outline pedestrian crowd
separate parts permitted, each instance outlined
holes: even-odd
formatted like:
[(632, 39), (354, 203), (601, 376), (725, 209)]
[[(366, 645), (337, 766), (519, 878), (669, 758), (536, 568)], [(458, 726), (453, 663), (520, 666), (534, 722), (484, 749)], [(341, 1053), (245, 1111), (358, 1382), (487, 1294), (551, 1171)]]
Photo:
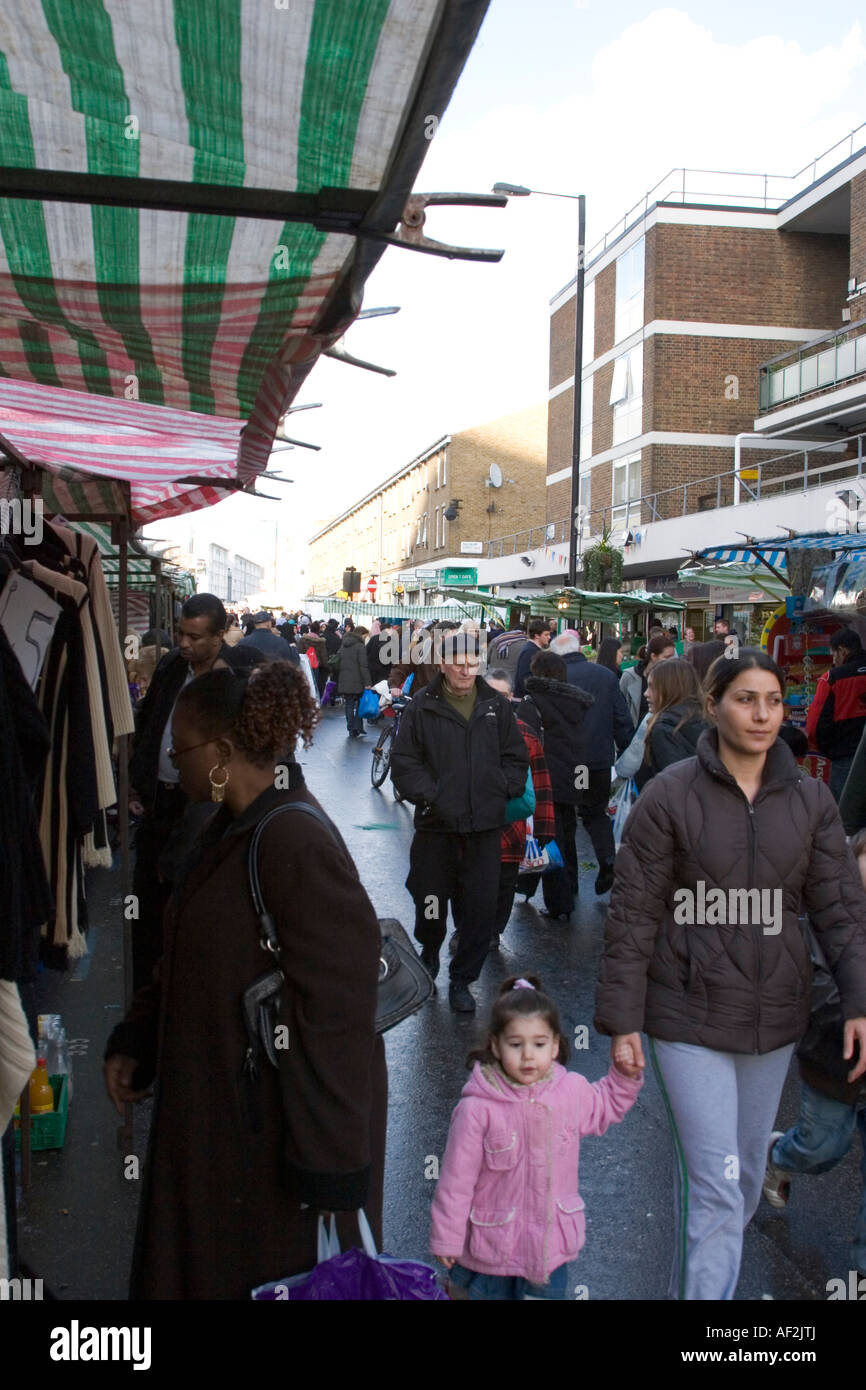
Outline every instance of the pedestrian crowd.
[[(541, 897), (551, 931), (567, 932), (580, 890), (576, 832), (580, 819), (597, 859), (594, 895), (608, 898), (594, 1026), (611, 1040), (609, 1073), (593, 1085), (572, 1069), (556, 1002), (527, 963), (505, 982), (467, 1062), (472, 1071), (454, 1111), (433, 1204), (431, 1250), (444, 1267), (453, 1299), (566, 1299), (566, 1270), (584, 1245), (586, 1220), (578, 1183), (579, 1141), (627, 1119), (651, 1063), (672, 1133), (676, 1241), (667, 1297), (697, 1301), (735, 1297), (745, 1232), (763, 1194), (776, 1209), (788, 1203), (793, 1175), (824, 1173), (845, 1155), (857, 1130), (863, 1143), (863, 1192), (851, 1249), (857, 1271), (866, 1273), (866, 886), (866, 656), (853, 629), (834, 637), (834, 664), (813, 703), (805, 735), (786, 718), (784, 674), (765, 652), (738, 644), (722, 619), (708, 643), (657, 627), (639, 644), (567, 629), (538, 616), (511, 630), (472, 622), (314, 621), (304, 612), (230, 614), (212, 594), (184, 603), (175, 647), (163, 650), (164, 633), (147, 633), (135, 674), (136, 731), (129, 807), (136, 817), (134, 1004), (106, 1045), (106, 1089), (118, 1108), (156, 1090), (148, 1174), (136, 1241), (132, 1288), (136, 1298), (242, 1298), (269, 1278), (306, 1271), (315, 1263), (318, 1215), (337, 1213), (344, 1240), (358, 1240), (354, 1214), (363, 1208), (381, 1249), (387, 1082), (376, 1004), (382, 950), (376, 914), (338, 830), (306, 786), (296, 749), (309, 746), (323, 709), (342, 700), (348, 741), (357, 742), (393, 696), (404, 695), (389, 768), (395, 792), (415, 809), (407, 878), (421, 962), (436, 989), (447, 941), (448, 1006), (463, 1019), (476, 1013), (475, 985), (508, 928), (515, 896)], [(263, 1062), (241, 1003), (255, 984), (253, 1016), (284, 1024), (291, 1044)], [(800, 1117), (786, 1132), (773, 1127), (793, 1055), (801, 1073)], [(807, 776), (797, 760), (818, 739), (839, 770), (829, 783)], [(262, 943), (280, 968), (262, 977)]]

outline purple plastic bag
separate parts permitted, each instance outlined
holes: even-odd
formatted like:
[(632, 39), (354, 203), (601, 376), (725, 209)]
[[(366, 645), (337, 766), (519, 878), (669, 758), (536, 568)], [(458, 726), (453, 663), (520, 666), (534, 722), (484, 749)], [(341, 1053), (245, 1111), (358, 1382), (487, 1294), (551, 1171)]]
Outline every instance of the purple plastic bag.
[(398, 1259), (383, 1255), (373, 1257), (355, 1247), (318, 1264), (309, 1275), (296, 1277), (260, 1287), (252, 1293), (255, 1301), (448, 1301), (448, 1295), (440, 1288), (434, 1269), (422, 1262)]
[(336, 682), (329, 678), (324, 687), (320, 702), (322, 707), (326, 707), (333, 704), (336, 690)]

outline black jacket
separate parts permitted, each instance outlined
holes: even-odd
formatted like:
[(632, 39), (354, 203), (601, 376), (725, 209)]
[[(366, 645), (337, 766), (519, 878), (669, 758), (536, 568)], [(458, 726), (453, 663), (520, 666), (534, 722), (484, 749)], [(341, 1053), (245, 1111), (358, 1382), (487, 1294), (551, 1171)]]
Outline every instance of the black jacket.
[(636, 731), (616, 675), (610, 670), (590, 661), (580, 652), (571, 652), (564, 656), (567, 672), (567, 681), (593, 697), (594, 705), (587, 711), (580, 730), (581, 747), (579, 761), (591, 770), (612, 767), (617, 755), (627, 747)]
[(416, 805), (415, 828), (424, 831), (470, 833), (503, 827), (507, 800), (524, 792), (530, 758), (509, 702), (479, 677), (476, 682), (477, 698), (469, 721), (464, 721), (442, 696), (443, 675), (439, 673), (405, 708), (394, 747), (391, 765), (392, 782), (405, 799)]
[(540, 651), (547, 650), (529, 638), (520, 650), (516, 665), (513, 690), (515, 698), (522, 698), (526, 692), (526, 682), (530, 675), (531, 664)]
[(576, 804), (580, 798), (576, 768), (585, 762), (582, 757), (583, 744), (582, 726), (594, 702), (593, 697), (572, 684), (548, 678), (529, 676), (526, 682), (526, 698), (517, 713), (537, 730), (542, 739), (545, 759), (550, 775), (554, 802)]
[[(147, 692), (136, 712), (136, 730), (129, 770), (130, 789), (138, 793), (146, 807), (156, 796), (160, 750), (163, 734), (178, 695), (184, 684), (189, 670), (189, 664), (181, 654), (178, 647), (164, 656), (157, 666)], [(218, 656), (234, 669), (245, 669), (261, 664), (262, 654), (255, 648), (241, 642), (234, 649), (223, 643)]]
[(678, 704), (663, 711), (653, 725), (647, 740), (649, 759), (645, 757), (634, 779), (639, 790), (657, 773), (672, 764), (695, 755), (698, 741), (707, 724), (692, 706)]
[(387, 678), (391, 669), (391, 663), (383, 663), (380, 659), (381, 648), (387, 643), (390, 648), (392, 640), (392, 634), (390, 628), (372, 636), (366, 644), (366, 652), (370, 675), (370, 684), (374, 685)]

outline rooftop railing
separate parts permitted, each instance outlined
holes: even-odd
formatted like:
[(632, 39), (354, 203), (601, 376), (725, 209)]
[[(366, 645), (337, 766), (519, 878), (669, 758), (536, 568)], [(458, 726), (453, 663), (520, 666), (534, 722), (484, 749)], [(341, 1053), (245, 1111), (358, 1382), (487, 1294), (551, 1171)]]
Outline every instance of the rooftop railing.
[(586, 253), (586, 265), (590, 264), (633, 225), (643, 218), (654, 204), (676, 202), (684, 204), (714, 205), (777, 210), (866, 145), (862, 138), (866, 129), (866, 121), (793, 175), (761, 174), (675, 167), (629, 209)]

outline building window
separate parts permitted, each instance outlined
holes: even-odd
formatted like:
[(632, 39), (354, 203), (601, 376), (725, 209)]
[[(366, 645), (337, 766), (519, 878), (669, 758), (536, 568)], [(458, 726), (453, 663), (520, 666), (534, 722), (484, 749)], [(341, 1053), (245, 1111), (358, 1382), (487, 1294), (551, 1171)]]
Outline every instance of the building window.
[(637, 523), (640, 518), (640, 509), (636, 505), (641, 495), (641, 454), (637, 453), (617, 461), (613, 465), (613, 510), (611, 516), (611, 527), (613, 531), (624, 530), (627, 526)]
[(582, 358), (582, 364), (586, 367), (594, 358), (594, 328), (595, 306), (595, 280), (585, 284), (584, 295), (584, 312)]
[(442, 484), (441, 473), (441, 454), (437, 454), (436, 459), (436, 486), (437, 490)]
[(592, 479), (591, 470), (581, 471), (579, 479), (579, 514), (576, 520), (578, 524), (578, 534), (584, 538), (591, 536), (591, 523), (590, 519), (591, 505), (591, 485)]
[(444, 487), (447, 483), (447, 449), (443, 449), (442, 454), (442, 484)]
[(643, 237), (633, 246), (616, 260), (616, 292), (614, 342), (619, 342), (643, 326), (644, 276), (644, 257), (645, 243)]
[(613, 407), (613, 426), (612, 443), (616, 445), (640, 434), (642, 429), (642, 412), (643, 406), (642, 387), (643, 349), (642, 344), (615, 360), (610, 402)]
[(435, 507), (435, 548), (438, 549), (441, 543), (440, 516), (441, 507)]

